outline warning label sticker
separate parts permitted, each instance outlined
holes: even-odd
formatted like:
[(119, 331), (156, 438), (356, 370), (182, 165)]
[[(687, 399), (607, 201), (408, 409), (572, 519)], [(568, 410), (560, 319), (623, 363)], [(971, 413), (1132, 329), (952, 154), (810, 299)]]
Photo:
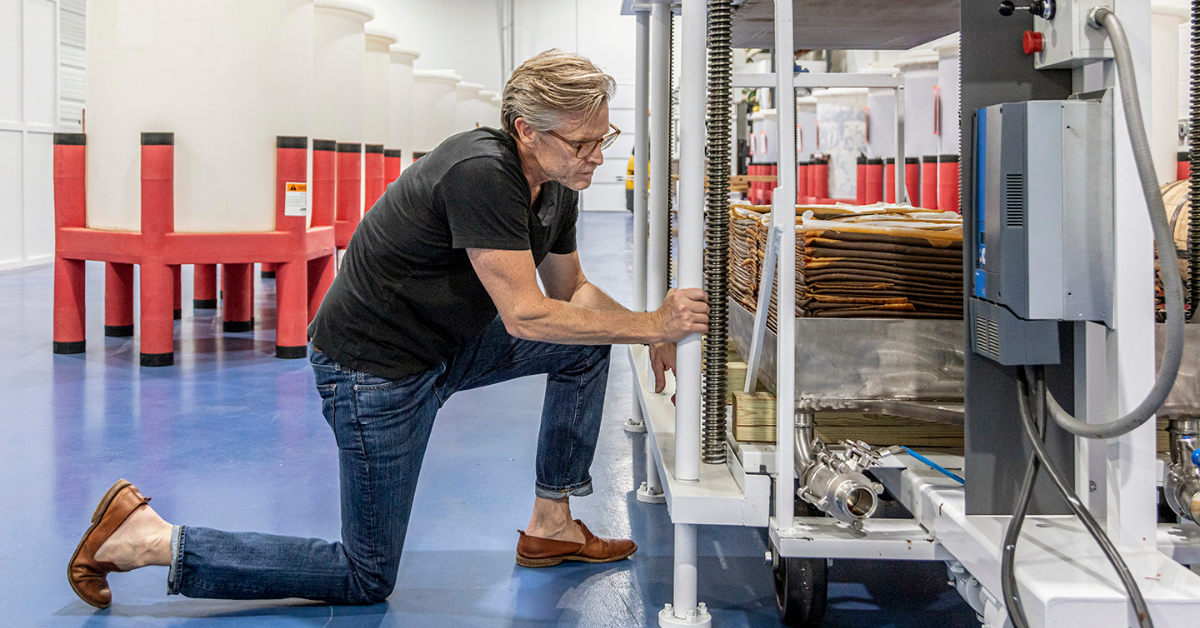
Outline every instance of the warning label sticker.
[(307, 208), (307, 183), (297, 183), (287, 182), (285, 189), (285, 216), (298, 216), (303, 217), (308, 215)]

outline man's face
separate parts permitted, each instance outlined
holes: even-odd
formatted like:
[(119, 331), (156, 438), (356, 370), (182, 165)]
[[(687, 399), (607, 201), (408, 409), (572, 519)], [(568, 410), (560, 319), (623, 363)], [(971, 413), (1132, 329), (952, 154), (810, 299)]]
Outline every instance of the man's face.
[[(612, 131), (609, 125), (609, 108), (605, 103), (590, 117), (580, 114), (565, 117), (563, 123), (552, 131), (562, 138), (549, 133), (540, 133), (535, 146), (538, 162), (549, 178), (575, 191), (586, 189), (591, 185), (593, 173), (604, 161), (602, 151), (596, 141)], [(585, 146), (579, 151), (579, 145)]]

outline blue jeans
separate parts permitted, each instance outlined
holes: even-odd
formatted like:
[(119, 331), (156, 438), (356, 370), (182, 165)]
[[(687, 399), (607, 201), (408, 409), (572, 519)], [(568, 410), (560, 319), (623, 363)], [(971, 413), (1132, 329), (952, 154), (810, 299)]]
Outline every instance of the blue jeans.
[(548, 373), (536, 461), (536, 495), (551, 498), (591, 494), (590, 468), (600, 428), (610, 352), (609, 346), (562, 345), (520, 340), (509, 335), (498, 318), (479, 338), (462, 347), (447, 364), (401, 380), (388, 380), (344, 367), (310, 347), (310, 357), (326, 420), (333, 429), (339, 451), (342, 542), (253, 533), (234, 533), (183, 525), (177, 530), (168, 593), (200, 598), (241, 599), (274, 599), (296, 597), (342, 604), (370, 604), (384, 601), (394, 588), (421, 464), (438, 410), (453, 393), (535, 374)]

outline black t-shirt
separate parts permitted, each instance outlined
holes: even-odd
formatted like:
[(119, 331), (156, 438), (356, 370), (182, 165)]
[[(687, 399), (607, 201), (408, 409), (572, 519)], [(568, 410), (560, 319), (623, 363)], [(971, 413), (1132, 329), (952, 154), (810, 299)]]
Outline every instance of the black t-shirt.
[(364, 217), (350, 241), (338, 273), (307, 333), (316, 347), (332, 359), (347, 367), (391, 379), (406, 377), (446, 362), (464, 342), (478, 335), (496, 318), (497, 310), (470, 263), (465, 248), (530, 250), (536, 265), (549, 253), (568, 254), (575, 250), (578, 193), (552, 181), (542, 185), (537, 208), (531, 208), (529, 186), (520, 164), (516, 143), (507, 133), (484, 127), (453, 136), (405, 170)]

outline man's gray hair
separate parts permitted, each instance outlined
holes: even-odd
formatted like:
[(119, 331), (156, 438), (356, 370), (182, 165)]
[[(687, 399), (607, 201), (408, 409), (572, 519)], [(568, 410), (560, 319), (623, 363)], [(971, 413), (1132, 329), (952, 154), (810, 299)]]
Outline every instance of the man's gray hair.
[(516, 68), (503, 89), (501, 110), (502, 128), (515, 136), (515, 120), (522, 117), (537, 131), (544, 132), (560, 127), (565, 116), (582, 113), (589, 117), (614, 96), (616, 88), (615, 80), (582, 55), (551, 49), (532, 57)]

